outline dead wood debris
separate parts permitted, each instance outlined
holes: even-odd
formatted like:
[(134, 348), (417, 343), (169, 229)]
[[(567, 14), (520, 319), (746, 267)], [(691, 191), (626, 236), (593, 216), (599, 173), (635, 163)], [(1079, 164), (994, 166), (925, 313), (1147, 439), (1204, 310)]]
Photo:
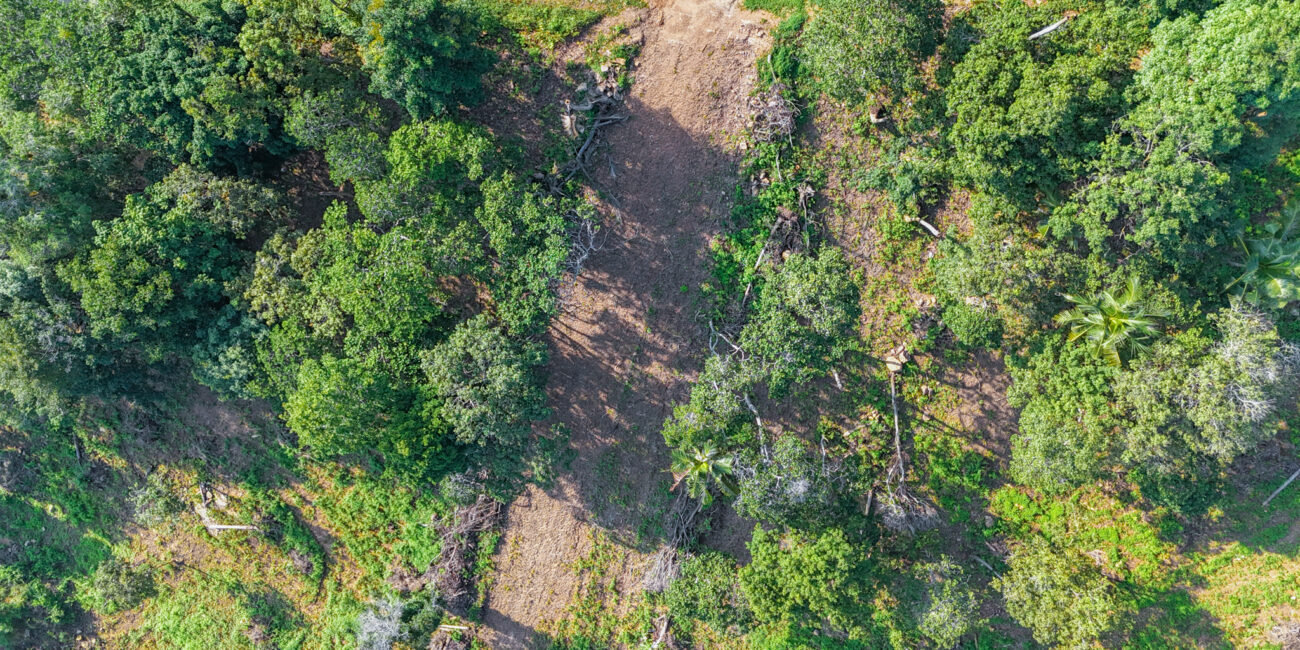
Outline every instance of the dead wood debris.
[(453, 638), (447, 630), (440, 628), (430, 639), (428, 650), (467, 650), (470, 646), (467, 641), (460, 640)]
[(703, 501), (690, 497), (685, 489), (679, 493), (668, 516), (665, 545), (651, 558), (648, 569), (643, 578), (643, 587), (648, 591), (661, 594), (679, 574), (681, 564), (686, 558), (681, 550), (691, 541), (696, 531), (696, 518), (703, 509)]
[(441, 549), (438, 559), (419, 575), (406, 567), (397, 567), (389, 578), (389, 584), (402, 593), (412, 593), (432, 584), (444, 610), (461, 618), (466, 616), (472, 601), (471, 587), (468, 572), (478, 540), (478, 535), (496, 525), (500, 517), (502, 503), (485, 494), (480, 494), (474, 503), (459, 508), (444, 521), (431, 523), (441, 536)]
[(621, 58), (602, 66), (600, 74), (593, 73), (589, 81), (578, 86), (577, 93), (584, 98), (579, 101), (565, 100), (561, 117), (563, 130), (569, 138), (582, 141), (574, 156), (560, 172), (566, 181), (581, 173), (590, 177), (588, 171), (598, 138), (603, 130), (607, 127), (627, 120), (628, 116), (620, 111), (623, 104), (623, 96), (620, 79), (628, 63)]
[(884, 525), (891, 530), (898, 532), (907, 532), (912, 534), (935, 527), (940, 523), (937, 509), (925, 499), (912, 493), (906, 483), (906, 463), (908, 458), (902, 447), (895, 376), (910, 359), (901, 345), (886, 356), (885, 362), (890, 374), (891, 404), (893, 412), (895, 454), (886, 471), (885, 493), (879, 500), (879, 511)]
[(750, 98), (749, 103), (751, 114), (751, 133), (756, 142), (765, 143), (788, 140), (793, 136), (798, 110), (796, 105), (786, 97), (788, 89), (784, 83), (776, 82), (765, 91), (756, 94)]

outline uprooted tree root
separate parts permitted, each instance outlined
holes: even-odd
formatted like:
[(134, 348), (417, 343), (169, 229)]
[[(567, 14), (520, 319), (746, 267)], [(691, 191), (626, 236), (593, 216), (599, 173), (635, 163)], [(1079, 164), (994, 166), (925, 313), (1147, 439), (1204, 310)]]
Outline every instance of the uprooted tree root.
[(619, 69), (609, 69), (599, 77), (579, 86), (579, 91), (588, 96), (580, 102), (565, 101), (561, 120), (566, 135), (575, 139), (585, 135), (573, 158), (562, 168), (562, 175), (566, 181), (581, 173), (591, 178), (588, 171), (598, 138), (606, 127), (626, 121), (629, 116), (619, 112), (624, 102), (618, 79)]

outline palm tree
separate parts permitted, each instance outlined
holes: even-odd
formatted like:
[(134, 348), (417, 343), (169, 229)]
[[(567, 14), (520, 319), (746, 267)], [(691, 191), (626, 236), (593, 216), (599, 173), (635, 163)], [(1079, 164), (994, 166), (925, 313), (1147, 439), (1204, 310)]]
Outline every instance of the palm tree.
[(1069, 341), (1085, 339), (1093, 352), (1115, 367), (1148, 347), (1148, 342), (1160, 335), (1159, 322), (1168, 312), (1144, 304), (1143, 296), (1136, 278), (1132, 278), (1124, 291), (1117, 296), (1110, 291), (1103, 291), (1086, 298), (1064, 293), (1065, 298), (1077, 306), (1056, 316), (1057, 323), (1070, 326)]
[(1240, 245), (1245, 253), (1245, 261), (1233, 265), (1242, 268), (1242, 273), (1226, 288), (1231, 289), (1235, 286), (1239, 295), (1249, 302), (1266, 307), (1281, 309), (1289, 302), (1300, 299), (1300, 238), (1292, 238), (1300, 223), (1300, 200), (1292, 200), (1283, 213), (1284, 220), (1265, 225), (1269, 237), (1241, 241)]
[(733, 460), (731, 456), (720, 452), (712, 443), (707, 443), (702, 447), (698, 447), (689, 452), (681, 449), (672, 451), (672, 473), (678, 477), (673, 487), (685, 482), (690, 495), (699, 499), (707, 506), (712, 500), (710, 486), (716, 483), (724, 494), (730, 497), (739, 493), (739, 487), (733, 475)]

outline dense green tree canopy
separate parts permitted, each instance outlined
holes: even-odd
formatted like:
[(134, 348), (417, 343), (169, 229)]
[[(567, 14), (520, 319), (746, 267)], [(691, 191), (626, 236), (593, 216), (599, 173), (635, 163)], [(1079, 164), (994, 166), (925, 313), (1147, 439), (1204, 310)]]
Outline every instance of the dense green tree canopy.
[(1103, 635), (1115, 630), (1122, 622), (1124, 611), (1111, 583), (1088, 557), (1059, 549), (1040, 539), (1034, 539), (1015, 549), (1008, 560), (1009, 568), (1007, 573), (994, 582), (1005, 598), (1007, 611), (1019, 622), (1033, 631), (1035, 640), (1047, 645), (1065, 648), (1088, 648)]
[(79, 293), (93, 333), (126, 342), (140, 341), (159, 351), (177, 341), (192, 338), (192, 328), (210, 318), (228, 297), (228, 288), (237, 278), (247, 254), (239, 245), (258, 225), (270, 225), (284, 218), (281, 203), (274, 192), (250, 182), (221, 179), (190, 167), (181, 167), (145, 193), (128, 197), (121, 219), (96, 222), (95, 246), (86, 256), (70, 262), (61, 272), (73, 289)]

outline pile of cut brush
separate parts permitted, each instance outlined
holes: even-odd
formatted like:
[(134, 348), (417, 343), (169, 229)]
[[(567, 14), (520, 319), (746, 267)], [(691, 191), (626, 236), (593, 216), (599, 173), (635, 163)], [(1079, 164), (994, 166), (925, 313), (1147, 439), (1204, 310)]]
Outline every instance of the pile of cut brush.
[(480, 494), (474, 503), (457, 508), (450, 517), (432, 524), (441, 537), (441, 547), (438, 559), (419, 575), (408, 569), (398, 568), (390, 576), (389, 583), (400, 592), (412, 593), (431, 585), (446, 611), (462, 618), (468, 615), (472, 600), (472, 585), (469, 572), (477, 546), (479, 534), (495, 526), (501, 515), (502, 503), (485, 494)]

